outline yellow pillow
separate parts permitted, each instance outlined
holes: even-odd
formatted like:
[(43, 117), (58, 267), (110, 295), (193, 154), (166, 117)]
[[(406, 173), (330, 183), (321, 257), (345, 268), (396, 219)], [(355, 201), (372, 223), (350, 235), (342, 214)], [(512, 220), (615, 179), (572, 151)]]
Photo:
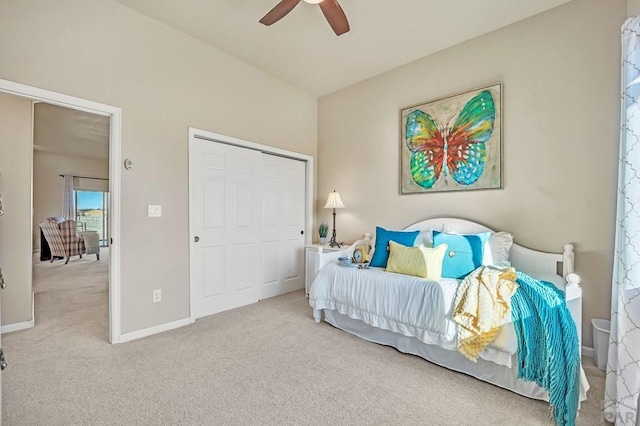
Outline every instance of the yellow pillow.
[(443, 261), (447, 248), (447, 244), (442, 244), (434, 248), (420, 247), (407, 247), (392, 241), (389, 242), (390, 250), (389, 259), (387, 265), (386, 271), (416, 276), (435, 281), (440, 281), (442, 272)]

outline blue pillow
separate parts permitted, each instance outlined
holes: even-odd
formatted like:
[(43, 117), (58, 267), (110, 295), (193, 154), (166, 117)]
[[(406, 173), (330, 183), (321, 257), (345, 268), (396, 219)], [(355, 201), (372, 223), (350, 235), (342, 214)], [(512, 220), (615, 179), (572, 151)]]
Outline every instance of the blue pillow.
[(420, 231), (390, 231), (380, 227), (376, 227), (375, 250), (372, 258), (370, 264), (373, 267), (381, 267), (386, 268), (389, 255), (388, 245), (389, 247), (389, 241), (393, 241), (402, 245), (412, 247)]
[(436, 231), (433, 231), (433, 245), (435, 247), (441, 244), (447, 244), (448, 248), (444, 258), (442, 272), (442, 277), (461, 279), (477, 268), (482, 265), (485, 244), (488, 240), (491, 234), (490, 232), (475, 234), (449, 234)]

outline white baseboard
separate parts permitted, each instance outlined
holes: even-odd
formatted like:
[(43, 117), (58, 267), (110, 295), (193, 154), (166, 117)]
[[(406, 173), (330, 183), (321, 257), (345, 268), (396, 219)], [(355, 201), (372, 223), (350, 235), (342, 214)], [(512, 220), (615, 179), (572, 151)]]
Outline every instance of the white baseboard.
[(0, 329), (0, 333), (3, 334), (26, 329), (34, 327), (34, 321), (32, 318), (32, 320), (25, 322), (18, 323), (7, 325), (3, 325)]
[(594, 354), (594, 348), (590, 347), (582, 346), (581, 351), (581, 355), (584, 356), (593, 358)]
[(116, 343), (123, 343), (128, 342), (146, 337), (167, 331), (191, 324), (192, 322), (191, 318), (187, 318), (180, 320), (169, 323), (140, 330), (133, 332), (122, 334)]
[(0, 327), (0, 334), (23, 330), (29, 328), (33, 328), (35, 324), (35, 294), (36, 293), (32, 292), (32, 318), (30, 321), (12, 324), (6, 325)]

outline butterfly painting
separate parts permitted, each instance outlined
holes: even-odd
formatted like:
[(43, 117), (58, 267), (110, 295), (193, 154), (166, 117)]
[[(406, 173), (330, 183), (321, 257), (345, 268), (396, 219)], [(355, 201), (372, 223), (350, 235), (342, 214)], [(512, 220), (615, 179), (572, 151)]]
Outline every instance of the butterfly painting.
[(501, 84), (496, 85), (403, 110), (402, 115), (402, 193), (497, 188), (501, 188)]

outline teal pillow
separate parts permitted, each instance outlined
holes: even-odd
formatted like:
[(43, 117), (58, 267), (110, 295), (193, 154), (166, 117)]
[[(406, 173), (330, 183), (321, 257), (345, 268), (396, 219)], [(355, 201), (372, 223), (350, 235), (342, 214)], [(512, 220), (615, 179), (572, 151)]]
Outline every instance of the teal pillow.
[(381, 267), (386, 268), (389, 255), (388, 245), (390, 240), (400, 244), (411, 247), (414, 244), (415, 240), (419, 234), (419, 231), (390, 231), (380, 227), (376, 227), (375, 250), (372, 258), (370, 264), (373, 267)]
[(482, 265), (485, 244), (488, 240), (491, 234), (490, 232), (475, 234), (449, 234), (436, 231), (433, 231), (433, 245), (447, 244), (448, 249), (443, 262), (442, 277), (461, 279), (477, 268)]

